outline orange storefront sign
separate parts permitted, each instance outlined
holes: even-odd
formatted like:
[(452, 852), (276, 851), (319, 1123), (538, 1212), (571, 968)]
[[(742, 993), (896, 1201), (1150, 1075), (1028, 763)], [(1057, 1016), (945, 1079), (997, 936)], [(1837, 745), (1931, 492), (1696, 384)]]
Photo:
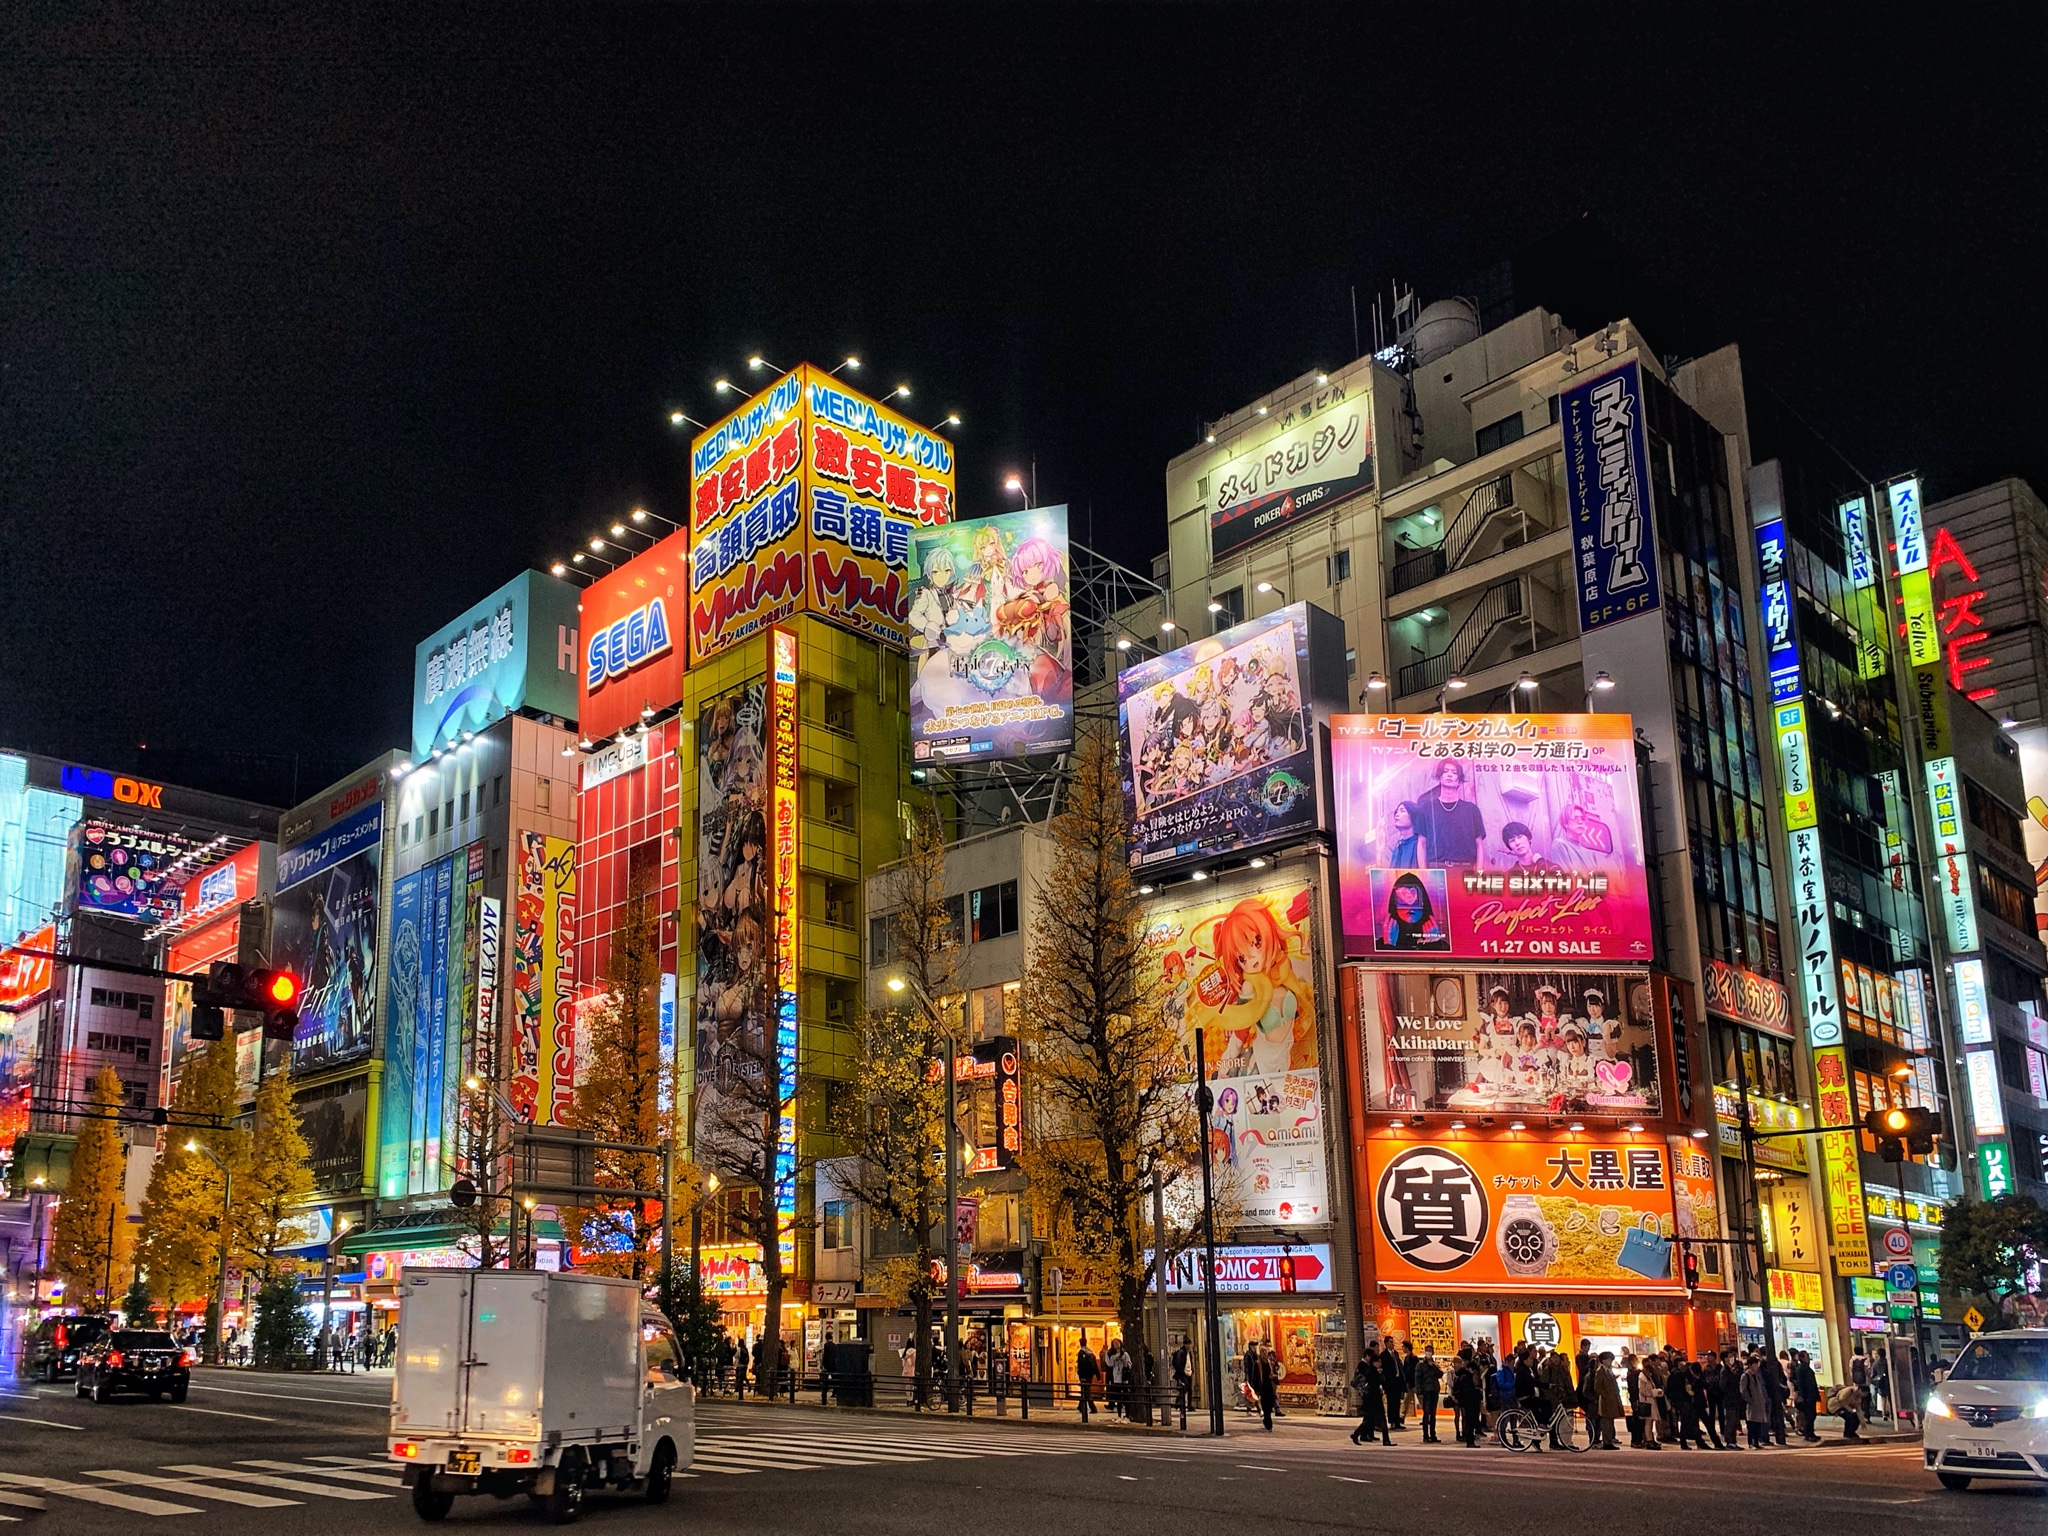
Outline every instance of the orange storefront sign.
[[(46, 926), (22, 937), (18, 947), (0, 949), (0, 1007), (11, 1011), (25, 1008), (47, 992), (51, 984), (53, 963), (47, 955), (56, 948), (55, 926)], [(43, 951), (34, 955), (28, 951)]]
[(1422, 1283), (1439, 1288), (1528, 1284), (1596, 1286), (1603, 1291), (1677, 1290), (1673, 1174), (1665, 1141), (1642, 1137), (1486, 1140), (1451, 1138), (1376, 1138), (1369, 1146), (1375, 1275), (1382, 1285)]

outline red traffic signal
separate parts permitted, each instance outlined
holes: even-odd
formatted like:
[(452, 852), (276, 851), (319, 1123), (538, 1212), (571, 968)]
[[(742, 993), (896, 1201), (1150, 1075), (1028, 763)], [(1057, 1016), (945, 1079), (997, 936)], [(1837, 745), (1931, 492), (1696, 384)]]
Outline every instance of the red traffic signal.
[(218, 961), (209, 967), (206, 977), (193, 981), (192, 1037), (213, 1041), (223, 1038), (226, 1010), (240, 1010), (259, 1013), (263, 1019), (263, 1034), (266, 1039), (291, 1040), (298, 1024), (297, 1004), (303, 985), (298, 973), (285, 968), (259, 969)]
[(1690, 1244), (1684, 1244), (1681, 1250), (1681, 1270), (1683, 1283), (1688, 1291), (1694, 1291), (1699, 1288), (1701, 1281), (1701, 1266), (1699, 1257)]
[(300, 979), (290, 970), (279, 970), (268, 973), (265, 991), (270, 1004), (277, 1007), (289, 1007), (295, 1005), (300, 989)]

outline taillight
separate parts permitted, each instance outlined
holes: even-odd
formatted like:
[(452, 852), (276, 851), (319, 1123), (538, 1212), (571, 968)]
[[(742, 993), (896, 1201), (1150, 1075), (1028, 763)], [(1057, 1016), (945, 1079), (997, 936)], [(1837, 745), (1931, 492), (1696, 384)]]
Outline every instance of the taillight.
[(108, 1366), (117, 1368), (123, 1365), (124, 1357), (121, 1351), (115, 1350), (109, 1352), (105, 1362)]
[(533, 1452), (530, 1448), (517, 1447), (508, 1449), (506, 1459), (508, 1463), (517, 1465), (530, 1464), (533, 1460)]
[(419, 1447), (417, 1443), (411, 1442), (395, 1442), (392, 1446), (392, 1455), (408, 1459), (416, 1459), (419, 1453)]
[(188, 1347), (180, 1351), (178, 1363), (185, 1366), (192, 1366), (198, 1364), (198, 1357), (196, 1352)]

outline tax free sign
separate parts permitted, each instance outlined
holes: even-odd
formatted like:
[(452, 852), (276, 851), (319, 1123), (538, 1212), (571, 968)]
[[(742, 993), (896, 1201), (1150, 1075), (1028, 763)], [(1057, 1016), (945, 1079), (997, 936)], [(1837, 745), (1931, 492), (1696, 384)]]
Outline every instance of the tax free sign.
[(571, 585), (541, 573), (527, 570), (417, 645), (413, 691), (413, 755), (417, 760), (524, 707), (574, 723), (578, 709), (579, 647), (577, 592)]

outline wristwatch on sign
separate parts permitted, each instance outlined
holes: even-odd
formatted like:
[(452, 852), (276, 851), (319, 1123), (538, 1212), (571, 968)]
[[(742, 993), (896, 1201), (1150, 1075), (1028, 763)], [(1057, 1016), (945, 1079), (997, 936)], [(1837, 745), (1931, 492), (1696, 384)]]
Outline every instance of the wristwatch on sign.
[(1546, 1274), (1557, 1253), (1557, 1240), (1536, 1199), (1526, 1194), (1510, 1196), (1504, 1203), (1496, 1236), (1496, 1248), (1509, 1274), (1521, 1276), (1538, 1276)]

